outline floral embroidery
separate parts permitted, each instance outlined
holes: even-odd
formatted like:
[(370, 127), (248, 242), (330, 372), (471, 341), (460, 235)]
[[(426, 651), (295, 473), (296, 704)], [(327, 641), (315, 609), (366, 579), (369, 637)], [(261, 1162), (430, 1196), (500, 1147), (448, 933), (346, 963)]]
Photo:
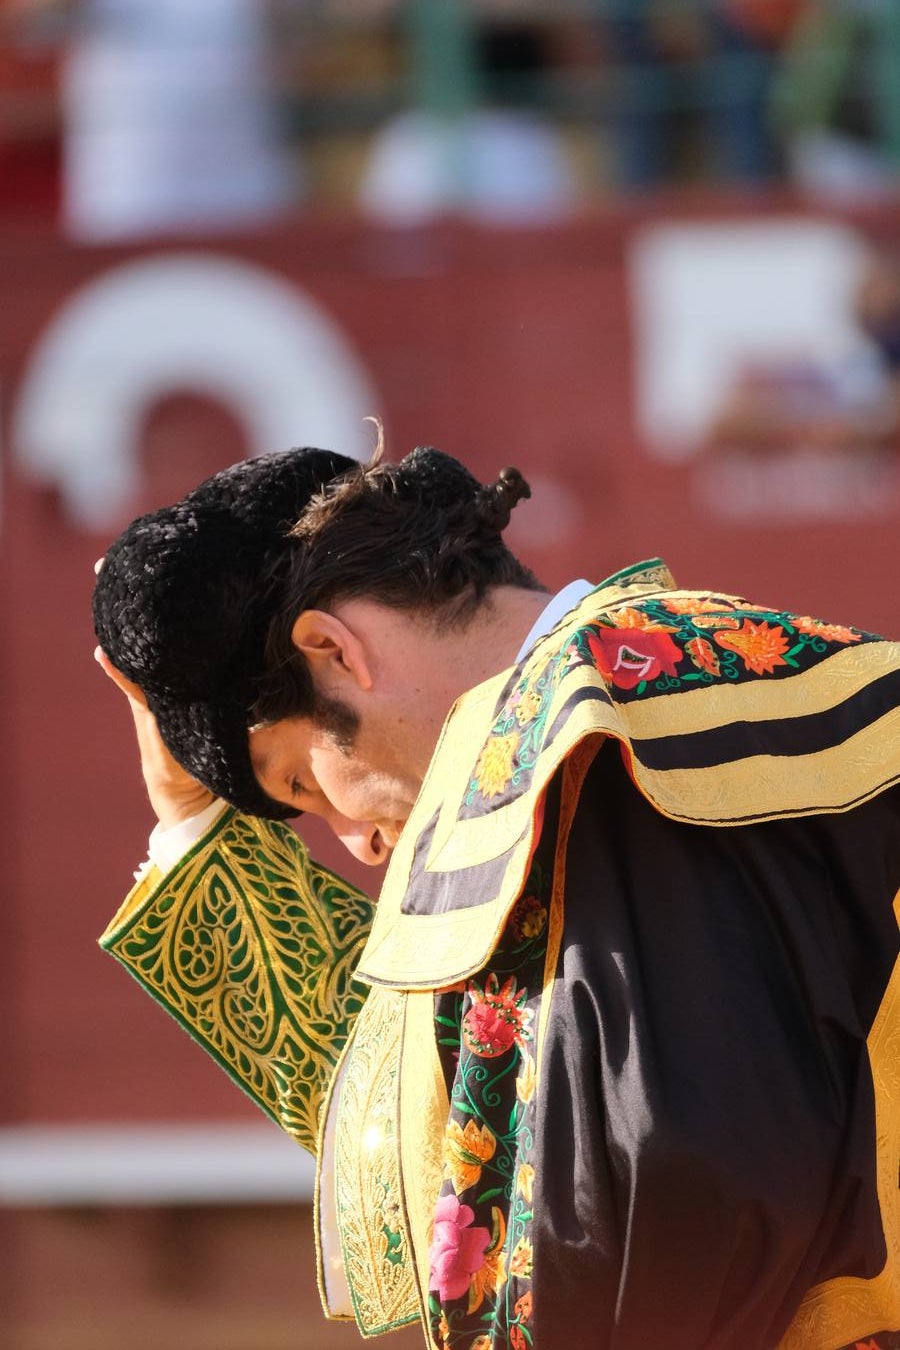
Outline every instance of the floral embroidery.
[(785, 666), (784, 654), (790, 648), (790, 643), (781, 626), (771, 626), (765, 621), (758, 624), (749, 619), (745, 619), (739, 631), (715, 632), (713, 636), (720, 646), (738, 653), (744, 662), (746, 668), (759, 675), (772, 673), (776, 666)]
[(676, 633), (678, 629), (670, 624), (665, 624), (655, 620), (644, 610), (633, 607), (624, 607), (615, 610), (615, 628), (620, 629), (639, 629), (643, 631), (653, 632)]
[(473, 1002), (462, 1023), (462, 1034), (465, 1044), (475, 1054), (489, 1059), (504, 1054), (514, 1043), (521, 1046), (532, 1036), (528, 1027), (533, 1014), (524, 1006), (528, 998), (527, 988), (517, 992), (515, 976), (510, 976), (500, 989), (496, 973), (490, 972), (483, 992), (474, 981), (470, 982), (469, 990)]
[(510, 1275), (528, 1279), (532, 1274), (533, 1253), (530, 1241), (524, 1235), (517, 1243), (513, 1251), (510, 1261)]
[(516, 1189), (529, 1206), (532, 1202), (534, 1175), (534, 1167), (529, 1163), (523, 1162), (520, 1166), (517, 1176)]
[(597, 668), (605, 680), (625, 689), (632, 689), (644, 680), (656, 678), (662, 672), (673, 675), (683, 655), (667, 631), (597, 626), (587, 631), (587, 643)]
[(709, 640), (699, 636), (686, 641), (685, 649), (696, 667), (714, 676), (720, 673), (721, 665), (720, 660)]
[(541, 699), (537, 690), (527, 688), (515, 704), (514, 711), (517, 722), (522, 725), (533, 720), (539, 710)]
[(457, 1194), (476, 1184), (481, 1177), (482, 1165), (493, 1157), (496, 1149), (496, 1137), (486, 1124), (479, 1126), (470, 1118), (462, 1128), (457, 1120), (451, 1119), (448, 1124), (444, 1142), (445, 1175), (450, 1179)]
[(473, 1274), (469, 1287), (467, 1311), (470, 1314), (478, 1311), (488, 1293), (496, 1293), (506, 1280), (506, 1257), (503, 1248), (506, 1236), (506, 1225), (501, 1210), (495, 1206), (492, 1210), (493, 1228), (492, 1241), (484, 1255), (484, 1261)]
[(516, 1080), (516, 1093), (520, 1101), (527, 1104), (533, 1098), (536, 1082), (536, 1075), (535, 1062), (532, 1056), (524, 1051), (522, 1058), (522, 1068)]
[[(532, 1160), (537, 1089), (532, 1033), (543, 995), (548, 924), (547, 915), (551, 872), (543, 856), (553, 859), (554, 831), (538, 847), (527, 882), (491, 959), (491, 969), (460, 988), (442, 990), (435, 996), (435, 1022), (440, 1056), (451, 1105), (445, 1136), (445, 1181), (436, 1213), (428, 1310), (432, 1342), (444, 1350), (531, 1350), (531, 1282), (534, 1258), (531, 1231), (535, 1169)], [(477, 1241), (466, 1238), (477, 1230)]]
[(487, 799), (500, 795), (506, 787), (512, 775), (514, 758), (520, 737), (514, 733), (508, 735), (491, 737), (484, 746), (475, 771), (475, 779), (482, 795)]
[(547, 921), (547, 910), (534, 895), (525, 895), (517, 902), (511, 921), (513, 932), (519, 940), (539, 937), (543, 931)]
[(438, 1200), (435, 1212), (434, 1234), (430, 1252), (430, 1288), (438, 1292), (442, 1301), (460, 1297), (467, 1292), (472, 1275), (482, 1267), (486, 1250), (490, 1243), (491, 1235), (485, 1227), (472, 1227), (475, 1212), (452, 1195), (442, 1195)]
[(693, 626), (704, 630), (715, 629), (737, 629), (741, 627), (741, 621), (733, 616), (716, 612), (706, 612), (692, 617)]
[(849, 644), (861, 641), (862, 634), (844, 626), (825, 623), (806, 616), (792, 618), (792, 622), (797, 631), (828, 641)]

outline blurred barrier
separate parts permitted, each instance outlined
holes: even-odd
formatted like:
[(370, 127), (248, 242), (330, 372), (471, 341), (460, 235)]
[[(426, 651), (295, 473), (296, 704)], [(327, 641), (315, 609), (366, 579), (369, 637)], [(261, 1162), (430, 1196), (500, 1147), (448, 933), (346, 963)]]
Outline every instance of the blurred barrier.
[(0, 1128), (0, 1205), (15, 1206), (63, 1207), (105, 1205), (278, 1204), (311, 1201), (315, 1170), (312, 1158), (284, 1133), (270, 1128), (206, 1122), (202, 1126), (158, 1125), (153, 1127), (80, 1125)]

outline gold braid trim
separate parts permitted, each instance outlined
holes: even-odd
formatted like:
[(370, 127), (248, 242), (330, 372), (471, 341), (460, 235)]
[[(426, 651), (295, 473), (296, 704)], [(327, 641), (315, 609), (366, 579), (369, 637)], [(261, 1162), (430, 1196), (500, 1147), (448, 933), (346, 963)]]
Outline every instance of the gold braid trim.
[(364, 1337), (374, 1336), (421, 1319), (421, 1311), (400, 1172), (398, 1105), (406, 995), (392, 990), (372, 990), (356, 1024), (343, 1066), (335, 1139), (335, 1196), (344, 1268), (358, 1329)]
[(367, 991), (351, 977), (373, 917), (371, 902), (341, 879), (316, 865), (295, 833), (287, 827), (227, 810), (170, 874), (163, 876), (154, 868), (134, 888), (99, 941), (140, 982), (284, 1130), (315, 1154), (320, 1112), (328, 1082)]

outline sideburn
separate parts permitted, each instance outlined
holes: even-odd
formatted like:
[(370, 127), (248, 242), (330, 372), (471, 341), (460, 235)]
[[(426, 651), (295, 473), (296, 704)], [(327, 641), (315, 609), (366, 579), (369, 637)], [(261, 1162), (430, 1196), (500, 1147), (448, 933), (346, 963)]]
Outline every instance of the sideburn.
[(317, 694), (312, 714), (314, 722), (325, 732), (343, 754), (350, 754), (354, 748), (359, 729), (360, 721), (358, 713), (348, 704), (339, 699), (330, 698)]

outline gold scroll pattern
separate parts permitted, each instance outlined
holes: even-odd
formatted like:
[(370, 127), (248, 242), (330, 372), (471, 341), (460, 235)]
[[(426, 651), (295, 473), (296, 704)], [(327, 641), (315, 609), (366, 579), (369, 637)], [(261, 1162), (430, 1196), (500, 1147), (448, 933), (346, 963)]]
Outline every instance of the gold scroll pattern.
[(358, 1328), (363, 1336), (374, 1336), (419, 1319), (421, 1314), (401, 1182), (398, 1134), (398, 1091), (406, 995), (401, 992), (373, 988), (357, 1022), (345, 1061), (339, 1098), (335, 1158), (335, 1183), (338, 1221), (344, 1265)]
[(100, 940), (212, 1055), (263, 1110), (310, 1151), (315, 1153), (321, 1107), (328, 1082), (367, 991), (351, 977), (371, 924), (372, 902), (345, 882), (313, 863), (300, 839), (289, 828), (227, 811), (193, 851), (169, 875), (137, 886)]

